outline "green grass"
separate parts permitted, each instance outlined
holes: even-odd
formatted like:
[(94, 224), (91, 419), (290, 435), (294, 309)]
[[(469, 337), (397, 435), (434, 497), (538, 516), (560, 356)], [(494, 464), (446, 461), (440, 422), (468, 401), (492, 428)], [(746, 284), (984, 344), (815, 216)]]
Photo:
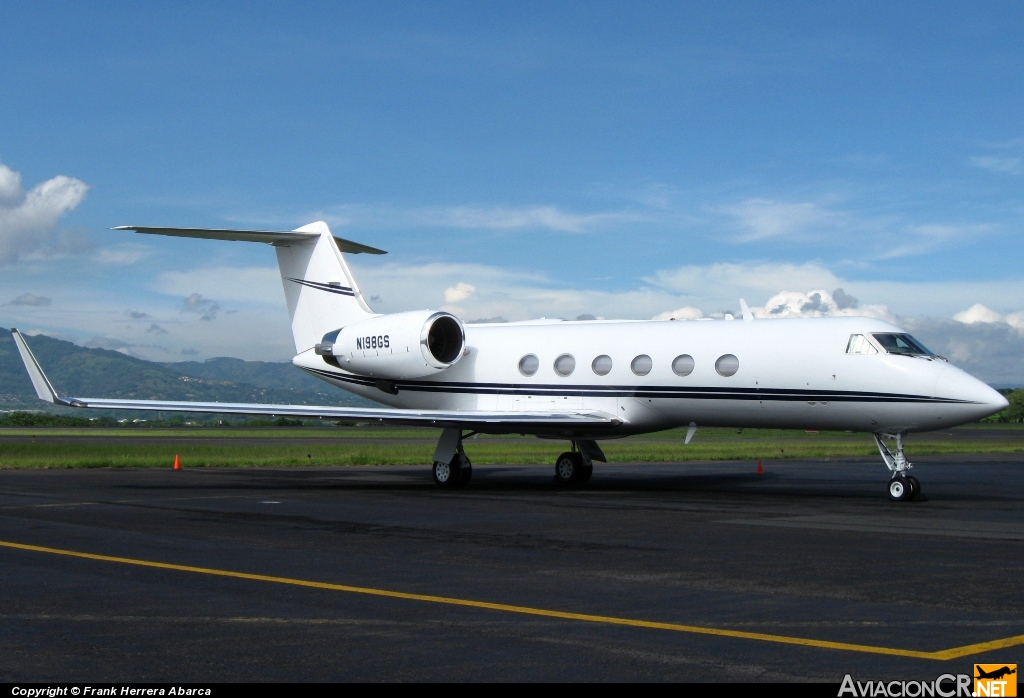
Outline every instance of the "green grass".
[[(175, 429), (21, 428), (0, 430), (0, 468), (170, 467), (175, 455), (180, 455), (184, 467), (217, 467), (428, 464), (437, 430), (375, 427), (352, 427), (333, 429), (237, 429)], [(714, 460), (749, 460), (783, 458), (829, 458), (878, 455), (870, 435), (835, 432), (810, 433), (778, 430), (744, 430), (701, 428), (690, 445), (683, 445), (684, 429), (601, 442), (610, 462)], [(1024, 428), (1018, 425), (983, 426), (992, 437), (979, 437), (970, 433), (975, 427), (966, 427), (947, 433), (912, 435), (906, 440), (909, 457), (922, 454), (1024, 452)], [(467, 452), (475, 464), (551, 463), (567, 446), (566, 442), (515, 436), (483, 436), (465, 441)], [(246, 443), (257, 438), (277, 440), (272, 443)]]

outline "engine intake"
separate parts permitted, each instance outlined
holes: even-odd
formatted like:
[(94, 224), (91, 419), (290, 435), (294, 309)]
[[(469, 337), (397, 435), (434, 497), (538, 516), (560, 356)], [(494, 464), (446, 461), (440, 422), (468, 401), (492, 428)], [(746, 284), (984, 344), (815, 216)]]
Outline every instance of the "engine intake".
[(465, 330), (461, 321), (450, 313), (426, 310), (389, 314), (362, 321), (326, 334), (321, 342), (316, 345), (315, 352), (331, 364), (350, 372), (374, 378), (399, 379), (424, 377), (447, 369), (456, 363), (465, 351)]

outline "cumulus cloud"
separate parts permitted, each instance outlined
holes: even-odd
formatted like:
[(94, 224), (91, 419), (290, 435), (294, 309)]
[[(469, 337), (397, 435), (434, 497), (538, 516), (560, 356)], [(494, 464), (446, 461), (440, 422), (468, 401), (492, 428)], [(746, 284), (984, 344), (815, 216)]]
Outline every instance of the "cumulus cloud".
[(9, 305), (18, 306), (26, 306), (41, 307), (50, 306), (52, 303), (52, 299), (48, 297), (34, 295), (30, 293), (25, 293), (9, 301)]
[(144, 331), (148, 334), (164, 335), (168, 334), (167, 330), (166, 330), (157, 324), (153, 323)]
[(132, 320), (140, 320), (147, 319), (151, 317), (150, 315), (144, 312), (131, 310), (125, 310), (124, 315), (128, 318)]
[(923, 318), (906, 318), (901, 324), (929, 348), (980, 379), (998, 386), (1024, 387), (1024, 373), (1020, 359), (1024, 352), (1024, 333), (1002, 322), (991, 323), (981, 322), (969, 324), (947, 319)]
[(209, 321), (217, 318), (217, 313), (221, 310), (221, 306), (217, 303), (209, 299), (205, 298), (200, 293), (192, 293), (184, 299), (181, 311), (200, 315), (200, 319)]
[(447, 288), (444, 293), (445, 302), (450, 303), (454, 303), (462, 301), (468, 298), (476, 292), (476, 288), (473, 286), (464, 282), (458, 282), (455, 286)]
[(980, 303), (978, 303), (965, 310), (954, 314), (953, 320), (968, 325), (973, 325), (981, 323), (988, 324), (1006, 324), (1024, 334), (1024, 311), (1019, 311), (1003, 315), (993, 310)]
[(675, 310), (660, 313), (654, 316), (651, 320), (695, 320), (704, 317), (703, 312), (696, 307), (686, 306)]
[[(875, 317), (891, 322), (897, 322), (897, 318), (891, 313), (887, 306), (879, 304), (871, 304), (863, 305), (840, 289), (833, 293), (823, 290), (815, 290), (807, 292), (783, 291), (772, 296), (763, 307), (751, 308), (754, 317), (769, 318), (819, 317), (836, 316), (860, 316)], [(842, 303), (836, 301), (836, 293), (841, 293)]]
[(60, 175), (39, 184), (28, 191), (23, 190), (20, 174), (0, 163), (0, 265), (13, 264), (23, 255), (53, 247), (59, 242), (54, 233), (60, 218), (73, 209), (84, 199), (88, 188), (86, 184), (76, 179)]
[(982, 304), (978, 303), (963, 311), (956, 313), (952, 319), (965, 324), (986, 323), (1002, 322), (1003, 316), (988, 308)]

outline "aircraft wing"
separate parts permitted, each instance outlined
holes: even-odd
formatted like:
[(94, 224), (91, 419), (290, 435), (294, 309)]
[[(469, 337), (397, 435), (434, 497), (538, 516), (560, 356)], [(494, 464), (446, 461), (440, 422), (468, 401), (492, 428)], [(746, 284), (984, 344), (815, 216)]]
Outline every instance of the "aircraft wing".
[(19, 331), (13, 328), (11, 332), (38, 396), (43, 401), (71, 407), (106, 409), (252, 415), (276, 417), (339, 419), (399, 425), (460, 428), (490, 432), (518, 432), (521, 428), (530, 431), (557, 432), (562, 430), (608, 428), (622, 424), (620, 419), (602, 412), (567, 411), (561, 412), (511, 412), (420, 410), (272, 404), (171, 401), (62, 397), (57, 394)]

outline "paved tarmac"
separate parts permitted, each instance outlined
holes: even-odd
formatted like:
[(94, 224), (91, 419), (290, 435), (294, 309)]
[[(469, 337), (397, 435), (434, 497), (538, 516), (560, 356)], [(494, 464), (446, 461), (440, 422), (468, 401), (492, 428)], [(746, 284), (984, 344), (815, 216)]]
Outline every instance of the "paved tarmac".
[(1002, 455), (917, 457), (925, 500), (896, 505), (885, 498), (886, 471), (879, 460), (768, 461), (761, 476), (752, 462), (598, 465), (588, 487), (566, 490), (553, 486), (551, 466), (477, 466), (471, 484), (460, 492), (436, 488), (426, 467), (153, 470), (131, 469), (0, 471), (0, 681), (251, 681), (568, 680), (840, 681), (847, 672), (857, 679), (933, 679), (941, 673), (970, 673), (974, 662), (1017, 662), (1024, 658), (1024, 645), (940, 654), (943, 650), (1024, 635), (1024, 454)]

